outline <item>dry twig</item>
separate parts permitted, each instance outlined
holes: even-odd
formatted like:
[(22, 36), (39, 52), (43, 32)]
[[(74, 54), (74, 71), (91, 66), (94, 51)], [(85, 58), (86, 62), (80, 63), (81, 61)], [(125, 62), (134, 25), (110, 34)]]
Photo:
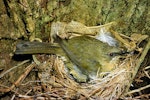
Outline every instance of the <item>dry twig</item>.
[(5, 92), (3, 93), (11, 91), (14, 87), (15, 89), (15, 86), (19, 86), (19, 85), (25, 78), (29, 73), (36, 65), (37, 64), (33, 63), (29, 65), (26, 70), (18, 79), (12, 86), (7, 88), (5, 86), (5, 89), (0, 89), (0, 92)]

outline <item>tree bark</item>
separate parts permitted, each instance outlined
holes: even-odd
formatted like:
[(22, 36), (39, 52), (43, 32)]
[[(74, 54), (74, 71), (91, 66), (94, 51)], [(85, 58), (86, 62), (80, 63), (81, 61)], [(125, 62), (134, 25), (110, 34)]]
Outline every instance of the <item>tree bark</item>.
[[(120, 0), (122, 1), (114, 0), (77, 0), (24, 0), (3, 0), (1, 4), (1, 5), (6, 4), (5, 5), (7, 11), (7, 15), (5, 11), (5, 13), (1, 13), (1, 17), (2, 17), (1, 23), (4, 23), (4, 19), (8, 22), (4, 24), (8, 26), (8, 27), (4, 29), (9, 31), (4, 32), (0, 32), (0, 36), (3, 37), (18, 38), (23, 36), (25, 37), (29, 35), (30, 36), (42, 38), (48, 37), (50, 33), (50, 27), (52, 22), (55, 21), (60, 21), (69, 22), (73, 20), (80, 22), (88, 26), (98, 25), (101, 24), (105, 24), (113, 21), (118, 22), (118, 24), (115, 29), (121, 33), (129, 35), (133, 33), (148, 34), (149, 34), (150, 28), (149, 29), (150, 23), (150, 18), (149, 14), (150, 14), (149, 10), (150, 6), (149, 0)], [(5, 26), (1, 26), (2, 29)], [(9, 17), (5, 16), (8, 15)], [(1, 33), (6, 33), (4, 34)]]

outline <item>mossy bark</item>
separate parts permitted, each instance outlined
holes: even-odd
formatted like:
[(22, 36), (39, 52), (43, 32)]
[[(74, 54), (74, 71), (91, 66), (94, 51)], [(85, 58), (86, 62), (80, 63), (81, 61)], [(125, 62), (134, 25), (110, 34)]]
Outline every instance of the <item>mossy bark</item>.
[[(1, 0), (2, 9), (6, 8), (5, 14), (4, 12), (3, 14), (1, 10), (1, 23), (3, 24), (1, 27), (2, 29), (0, 33), (0, 36), (3, 37), (15, 38), (30, 36), (42, 38), (48, 37), (50, 33), (50, 27), (52, 22), (55, 21), (60, 21), (69, 22), (73, 20), (80, 22), (88, 26), (90, 26), (108, 23), (112, 21), (114, 21), (118, 22), (118, 27), (115, 28), (121, 33), (129, 35), (133, 33), (148, 34), (149, 34), (150, 28), (149, 29), (150, 23), (150, 18), (149, 14), (150, 14), (149, 10), (150, 6), (149, 0), (120, 0), (122, 1), (116, 0), (3, 0), (2, 2)], [(3, 32), (4, 29), (8, 31)], [(8, 15), (9, 17), (5, 16)], [(5, 3), (5, 8), (4, 6)], [(6, 13), (7, 10), (7, 15)], [(6, 21), (7, 23), (4, 22)]]

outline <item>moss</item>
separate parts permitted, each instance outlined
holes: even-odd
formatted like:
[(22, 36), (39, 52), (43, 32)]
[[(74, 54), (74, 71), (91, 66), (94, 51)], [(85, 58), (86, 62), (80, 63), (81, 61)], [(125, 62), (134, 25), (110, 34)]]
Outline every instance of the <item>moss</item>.
[(12, 36), (18, 38), (18, 37), (27, 35), (40, 38), (49, 36), (50, 32), (50, 28), (51, 22), (56, 21), (60, 21), (69, 22), (73, 20), (76, 21), (80, 22), (88, 26), (92, 26), (96, 25), (110, 23), (108, 22), (114, 21), (119, 22), (118, 27), (117, 25), (116, 29), (119, 33), (123, 33), (127, 35), (129, 35), (136, 32), (136, 33), (140, 33), (145, 34), (149, 33), (150, 28), (148, 27), (150, 22), (150, 20), (148, 16), (148, 1), (146, 0), (141, 0), (143, 1), (137, 0), (124, 0), (120, 1), (116, 0), (77, 0), (79, 1), (73, 0), (42, 0), (34, 1), (30, 0), (17, 2), (14, 0), (10, 1), (12, 2), (7, 2), (9, 7), (10, 6), (11, 6), (8, 11), (12, 14), (10, 16), (13, 20), (15, 28), (15, 30)]

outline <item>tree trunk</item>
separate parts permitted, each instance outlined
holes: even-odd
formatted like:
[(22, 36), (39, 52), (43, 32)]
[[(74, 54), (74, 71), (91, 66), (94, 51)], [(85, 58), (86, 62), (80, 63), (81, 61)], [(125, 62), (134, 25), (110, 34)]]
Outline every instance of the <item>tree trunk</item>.
[[(129, 35), (133, 33), (148, 34), (149, 34), (150, 28), (147, 26), (150, 26), (150, 22), (149, 9), (150, 5), (149, 0), (123, 0), (121, 1), (115, 0), (65, 0), (4, 0), (0, 2), (3, 7), (0, 9), (4, 9), (4, 7), (4, 3), (7, 10), (7, 14), (9, 17), (6, 16), (6, 12), (2, 12), (3, 10), (1, 12), (1, 23), (5, 23), (4, 19), (8, 22), (4, 24), (8, 26), (9, 27), (5, 28), (6, 32), (3, 32), (3, 30), (1, 30), (0, 35), (1, 37), (18, 38), (20, 37), (29, 35), (33, 37), (37, 37), (44, 38), (49, 36), (50, 32), (50, 30), (51, 22), (56, 21), (60, 21), (69, 22), (73, 20), (80, 22), (88, 26), (92, 26), (102, 24), (108, 23), (113, 21), (118, 22), (118, 26), (116, 28), (118, 32)], [(5, 27), (6, 26), (1, 26), (1, 28)], [(6, 34), (1, 34), (4, 33)]]

